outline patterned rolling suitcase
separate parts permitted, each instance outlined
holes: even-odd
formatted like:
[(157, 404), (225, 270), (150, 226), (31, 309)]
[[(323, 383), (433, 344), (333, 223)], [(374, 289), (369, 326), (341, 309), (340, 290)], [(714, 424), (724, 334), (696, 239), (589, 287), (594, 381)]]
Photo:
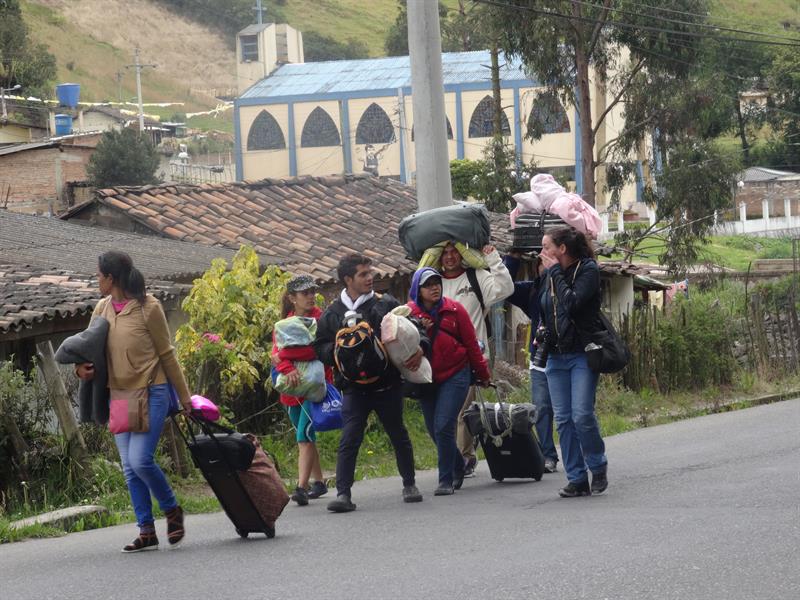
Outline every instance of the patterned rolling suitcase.
[[(261, 447), (257, 438), (250, 434), (241, 434), (194, 416), (187, 417), (188, 437), (179, 426), (178, 428), (192, 455), (195, 464), (201, 471), (239, 535), (245, 539), (251, 533), (263, 533), (269, 538), (275, 537), (275, 522), (288, 502), (289, 497), (274, 463)], [(193, 425), (197, 426), (203, 434), (194, 434)]]

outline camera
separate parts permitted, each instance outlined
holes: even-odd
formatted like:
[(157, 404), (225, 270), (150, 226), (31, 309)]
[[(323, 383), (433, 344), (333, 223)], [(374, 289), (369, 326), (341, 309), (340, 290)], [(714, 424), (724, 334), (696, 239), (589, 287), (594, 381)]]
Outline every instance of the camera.
[(549, 352), (549, 343), (550, 335), (548, 329), (543, 325), (537, 328), (534, 334), (535, 350), (531, 360), (533, 368), (543, 369), (546, 365)]

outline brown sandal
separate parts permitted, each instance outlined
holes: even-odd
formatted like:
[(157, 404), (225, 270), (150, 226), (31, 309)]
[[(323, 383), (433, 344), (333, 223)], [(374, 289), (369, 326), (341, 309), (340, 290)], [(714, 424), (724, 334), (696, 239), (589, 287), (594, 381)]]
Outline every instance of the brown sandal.
[(157, 550), (159, 543), (157, 536), (155, 532), (149, 533), (140, 532), (139, 536), (130, 543), (125, 546), (122, 550), (123, 553), (131, 553), (149, 550)]
[(184, 522), (184, 514), (183, 510), (179, 505), (176, 508), (165, 513), (167, 521), (167, 529), (168, 541), (171, 547), (175, 547), (181, 542), (185, 535)]

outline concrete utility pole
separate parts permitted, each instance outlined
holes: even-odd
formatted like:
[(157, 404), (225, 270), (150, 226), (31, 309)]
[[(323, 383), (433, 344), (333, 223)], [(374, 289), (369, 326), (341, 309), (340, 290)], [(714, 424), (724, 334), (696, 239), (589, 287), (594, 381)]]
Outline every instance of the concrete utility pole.
[(415, 137), (416, 180), (418, 207), (420, 211), (453, 204), (447, 143), (441, 52), (441, 36), (437, 1), (411, 0), (407, 3), (408, 17), (408, 30), (412, 83), (412, 102)]
[(138, 111), (139, 129), (140, 133), (144, 133), (144, 119), (142, 95), (141, 84), (141, 70), (144, 68), (156, 68), (157, 65), (153, 64), (141, 64), (139, 57), (139, 49), (137, 45), (135, 49), (135, 64), (131, 65), (126, 65), (126, 68), (136, 68), (136, 74), (137, 97), (138, 105)]

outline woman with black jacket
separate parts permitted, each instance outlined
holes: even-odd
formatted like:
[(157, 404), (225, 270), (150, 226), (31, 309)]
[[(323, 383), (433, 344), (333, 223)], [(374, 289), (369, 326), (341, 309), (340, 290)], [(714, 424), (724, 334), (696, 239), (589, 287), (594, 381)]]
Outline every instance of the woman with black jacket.
[[(550, 353), (545, 369), (568, 483), (559, 493), (562, 497), (575, 497), (601, 493), (607, 488), (607, 458), (595, 411), (595, 399), (598, 375), (589, 368), (585, 348), (590, 333), (598, 329), (601, 300), (599, 269), (589, 242), (584, 234), (571, 227), (558, 227), (548, 230), (543, 238), (543, 248), (540, 256), (546, 271), (540, 282), (539, 296), (542, 316), (546, 330), (544, 337)], [(592, 474), (591, 485), (588, 478), (587, 468)]]

